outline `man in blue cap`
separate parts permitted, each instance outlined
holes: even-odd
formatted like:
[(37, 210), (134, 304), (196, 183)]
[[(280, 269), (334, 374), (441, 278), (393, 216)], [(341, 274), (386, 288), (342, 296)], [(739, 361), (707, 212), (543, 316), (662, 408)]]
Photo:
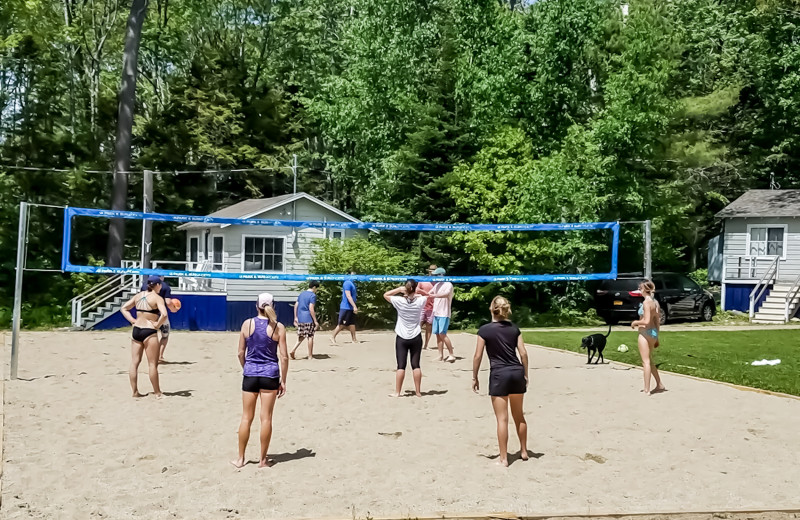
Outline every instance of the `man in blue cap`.
[[(439, 354), (439, 361), (455, 362), (455, 358), (452, 343), (447, 334), (449, 327), (451, 315), (451, 308), (454, 292), (453, 283), (441, 281), (435, 284), (432, 290), (428, 295), (430, 298), (434, 298), (433, 311), (433, 318), (432, 333), (436, 335)], [(444, 268), (438, 267), (432, 272), (433, 276), (443, 276), (447, 273)], [(448, 356), (444, 359), (444, 345), (448, 350)]]
[[(161, 288), (158, 294), (164, 299), (167, 309), (174, 312), (172, 308), (171, 288), (164, 279), (163, 276), (150, 275), (145, 280), (142, 286), (141, 290), (146, 292), (148, 282), (159, 283), (161, 284)], [(165, 362), (164, 353), (169, 339), (170, 329), (170, 324), (168, 316), (167, 319), (161, 327), (160, 330), (160, 349), (159, 362)]]

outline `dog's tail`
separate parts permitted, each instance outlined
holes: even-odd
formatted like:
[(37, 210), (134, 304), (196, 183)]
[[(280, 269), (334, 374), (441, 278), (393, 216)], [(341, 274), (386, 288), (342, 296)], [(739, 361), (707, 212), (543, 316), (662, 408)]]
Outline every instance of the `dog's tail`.
[(610, 323), (609, 326), (608, 333), (603, 337), (607, 337), (606, 338), (610, 336), (611, 331), (611, 327), (612, 327)]

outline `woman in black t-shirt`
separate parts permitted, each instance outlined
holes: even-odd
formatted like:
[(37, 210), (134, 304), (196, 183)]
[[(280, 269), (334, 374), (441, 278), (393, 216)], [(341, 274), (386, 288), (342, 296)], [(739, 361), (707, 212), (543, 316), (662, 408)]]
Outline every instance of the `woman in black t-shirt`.
[(473, 391), (477, 393), (479, 388), (478, 375), (485, 347), (490, 363), (489, 392), (497, 421), (497, 431), (500, 453), (498, 464), (508, 467), (507, 449), (508, 437), (508, 412), (510, 408), (520, 443), (520, 458), (528, 461), (527, 440), (527, 426), (523, 413), (523, 399), (528, 383), (528, 361), (527, 352), (519, 328), (509, 321), (511, 311), (509, 302), (503, 296), (496, 296), (492, 301), (490, 308), (492, 316), (492, 322), (481, 327), (478, 332), (477, 344), (473, 362), (473, 378), (472, 383)]

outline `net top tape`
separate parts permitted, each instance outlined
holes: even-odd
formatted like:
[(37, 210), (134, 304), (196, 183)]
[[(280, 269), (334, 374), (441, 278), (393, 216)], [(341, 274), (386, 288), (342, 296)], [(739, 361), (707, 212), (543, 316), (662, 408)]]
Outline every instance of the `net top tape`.
[(525, 224), (467, 224), (427, 223), (419, 224), (403, 223), (304, 221), (268, 219), (249, 219), (219, 217), (164, 214), (68, 207), (65, 211), (67, 217), (80, 216), (160, 221), (182, 223), (191, 223), (285, 227), (331, 228), (338, 229), (358, 229), (394, 231), (555, 231), (612, 229), (620, 223), (614, 222)]
[(171, 277), (182, 277), (212, 279), (218, 279), (292, 281), (340, 281), (349, 280), (361, 282), (404, 282), (410, 278), (418, 281), (462, 283), (541, 282), (554, 281), (579, 281), (616, 279), (616, 272), (606, 273), (519, 275), (452, 276), (377, 275), (313, 274), (306, 274), (229, 272), (217, 271), (191, 271), (160, 269), (84, 266), (68, 264), (64, 271), (97, 274), (152, 275)]

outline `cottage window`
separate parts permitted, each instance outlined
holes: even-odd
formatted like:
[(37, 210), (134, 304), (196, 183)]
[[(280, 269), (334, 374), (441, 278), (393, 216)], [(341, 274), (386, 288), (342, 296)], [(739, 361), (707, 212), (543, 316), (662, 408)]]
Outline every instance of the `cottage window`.
[(244, 237), (244, 258), (243, 271), (283, 271), (283, 262), (284, 238), (258, 237)]
[(189, 261), (194, 264), (198, 262), (199, 242), (199, 237), (190, 237), (190, 256)]
[(213, 270), (223, 270), (224, 236), (214, 236), (212, 239), (213, 263)]
[(785, 256), (785, 248), (786, 228), (782, 226), (749, 226), (748, 244), (748, 252), (750, 256)]

